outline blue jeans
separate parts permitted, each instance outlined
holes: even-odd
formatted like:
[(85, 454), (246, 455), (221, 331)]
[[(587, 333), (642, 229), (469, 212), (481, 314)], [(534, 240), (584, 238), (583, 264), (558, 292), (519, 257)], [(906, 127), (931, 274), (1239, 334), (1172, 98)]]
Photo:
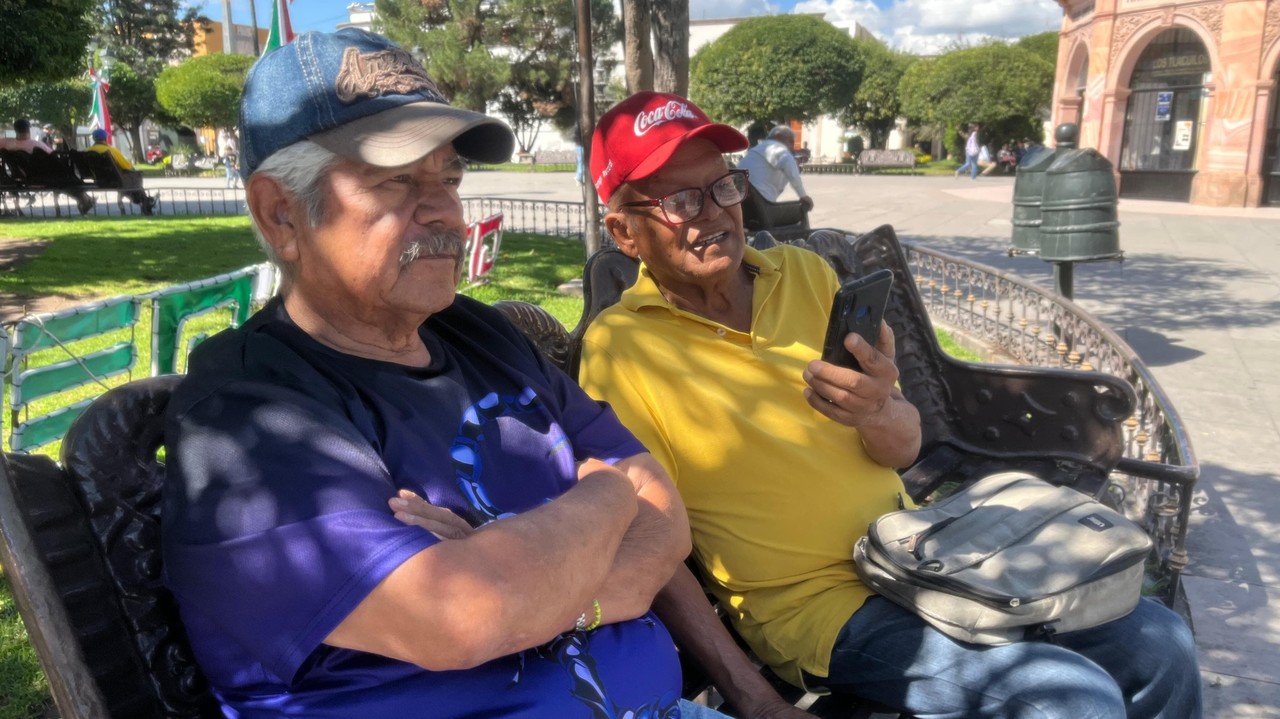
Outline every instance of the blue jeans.
[(967, 169), (970, 171), (971, 179), (976, 179), (979, 172), (978, 159), (979, 155), (975, 154), (966, 154), (966, 162), (957, 169), (956, 174), (958, 175), (962, 173)]
[(827, 679), (805, 676), (806, 682), (882, 703), (925, 719), (995, 717), (1025, 719), (1161, 718), (1166, 719), (1198, 719), (1201, 715), (1201, 682), (1192, 634), (1180, 617), (1159, 603), (1144, 598), (1130, 615), (1095, 628), (1058, 635), (1051, 642), (1029, 641), (1003, 646), (985, 646), (958, 642), (937, 631), (914, 614), (882, 598), (873, 597), (851, 617), (838, 636)]

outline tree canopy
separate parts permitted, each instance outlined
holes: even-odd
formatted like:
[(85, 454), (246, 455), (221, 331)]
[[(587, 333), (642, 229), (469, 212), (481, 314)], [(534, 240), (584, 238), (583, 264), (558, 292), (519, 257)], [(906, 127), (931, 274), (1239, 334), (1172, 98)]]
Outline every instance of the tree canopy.
[(1034, 53), (1056, 68), (1059, 43), (1059, 33), (1055, 31), (1047, 31), (1041, 33), (1025, 36), (1016, 41), (1016, 46)]
[(156, 97), (161, 107), (181, 122), (193, 127), (234, 128), (238, 122), (238, 113), (244, 81), (255, 58), (242, 55), (220, 53), (191, 58), (178, 65), (167, 68), (160, 74), (155, 83)]
[(969, 123), (982, 124), (984, 138), (997, 147), (1006, 141), (1028, 137), (1036, 139), (1041, 137), (1040, 116), (1050, 102), (1054, 67), (1032, 51), (1000, 43), (993, 43), (983, 46), (956, 50), (934, 58), (921, 59), (910, 66), (904, 74), (899, 87), (903, 113), (916, 124), (948, 128), (950, 137)]
[(126, 64), (118, 64), (111, 70), (107, 103), (114, 123), (120, 126), (130, 137), (130, 144), (135, 162), (142, 162), (144, 155), (140, 130), (142, 123), (149, 118), (172, 119), (161, 117), (166, 115), (157, 100), (154, 80), (141, 74)]
[[(375, 0), (382, 32), (405, 48), (420, 48), (429, 73), (453, 104), (484, 112), (487, 104), (495, 101), (512, 122), (522, 149), (528, 150), (545, 120), (564, 130), (573, 127), (575, 116), (574, 82), (577, 76), (576, 21), (573, 3), (544, 0), (508, 0), (498, 3), (483, 0)], [(592, 0), (593, 50), (599, 55), (606, 52), (620, 36), (620, 27), (611, 0)]]
[(74, 127), (86, 121), (91, 102), (91, 89), (86, 79), (78, 78), (48, 82), (29, 82), (0, 87), (0, 118), (23, 118), (35, 120), (42, 124), (54, 124), (69, 143), (74, 136)]
[(97, 0), (0, 0), (0, 82), (0, 86), (24, 82), (34, 82), (74, 77), (84, 72), (87, 44), (94, 30), (89, 14)]
[(791, 120), (810, 121), (824, 114), (834, 114), (847, 107), (862, 81), (863, 65), (854, 41), (843, 31), (816, 17), (804, 15), (778, 15), (752, 18), (739, 23), (715, 41), (701, 48), (692, 60), (690, 96), (715, 120), (733, 123), (779, 123)]
[(94, 0), (95, 9), (94, 14), (100, 25), (100, 32), (120, 63), (127, 64), (143, 78), (155, 79), (163, 69), (190, 56), (193, 49), (193, 39), (197, 24), (208, 23), (207, 19), (200, 16), (194, 7), (184, 8), (182, 0)]
[(851, 104), (840, 113), (839, 118), (846, 125), (861, 127), (868, 132), (871, 148), (883, 148), (901, 112), (899, 93), (900, 82), (907, 69), (918, 58), (908, 54), (891, 50), (873, 40), (855, 40), (864, 68), (862, 82), (853, 96)]

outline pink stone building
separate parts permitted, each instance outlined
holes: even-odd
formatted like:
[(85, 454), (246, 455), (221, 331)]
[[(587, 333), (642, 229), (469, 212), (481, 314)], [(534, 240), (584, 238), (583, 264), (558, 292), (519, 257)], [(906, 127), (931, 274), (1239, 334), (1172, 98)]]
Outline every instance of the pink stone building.
[(1115, 163), (1121, 196), (1176, 200), (1211, 206), (1280, 205), (1280, 107), (1276, 79), (1280, 70), (1280, 0), (1058, 0), (1064, 11), (1054, 92), (1053, 123), (1078, 122), (1081, 128), (1080, 146), (1096, 148)]

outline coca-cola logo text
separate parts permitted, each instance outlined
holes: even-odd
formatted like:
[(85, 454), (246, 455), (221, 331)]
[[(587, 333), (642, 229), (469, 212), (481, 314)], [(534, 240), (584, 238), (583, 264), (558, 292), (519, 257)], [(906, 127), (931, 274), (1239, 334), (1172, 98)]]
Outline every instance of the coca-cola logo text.
[(669, 101), (666, 105), (637, 115), (634, 124), (634, 134), (638, 137), (642, 136), (652, 129), (667, 122), (682, 118), (697, 119), (697, 117), (687, 104), (675, 101)]

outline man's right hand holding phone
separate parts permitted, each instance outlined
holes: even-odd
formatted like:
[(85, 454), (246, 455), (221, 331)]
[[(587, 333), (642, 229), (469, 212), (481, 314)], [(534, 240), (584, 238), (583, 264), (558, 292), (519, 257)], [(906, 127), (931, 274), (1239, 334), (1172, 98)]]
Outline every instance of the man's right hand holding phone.
[(908, 466), (914, 462), (919, 452), (921, 437), (919, 413), (896, 386), (899, 376), (895, 361), (895, 344), (894, 333), (887, 323), (881, 322), (878, 340), (874, 348), (854, 332), (845, 336), (844, 345), (860, 364), (860, 371), (817, 360), (810, 362), (802, 377), (809, 386), (804, 391), (806, 400), (816, 411), (834, 421), (858, 429), (868, 456), (883, 466), (896, 468)]

